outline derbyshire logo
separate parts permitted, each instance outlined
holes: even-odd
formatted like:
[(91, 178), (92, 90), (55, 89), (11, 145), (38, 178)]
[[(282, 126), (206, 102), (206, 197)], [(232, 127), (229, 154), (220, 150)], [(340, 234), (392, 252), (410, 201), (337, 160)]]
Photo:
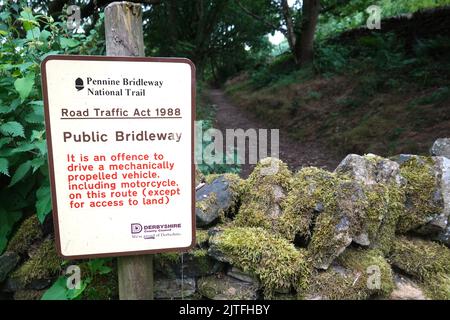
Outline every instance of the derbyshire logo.
[(82, 79), (81, 78), (77, 78), (75, 81), (75, 88), (79, 91), (83, 89), (84, 89), (84, 83)]
[(136, 234), (142, 232), (143, 228), (141, 224), (137, 223), (132, 223), (131, 226), (131, 232), (132, 234)]

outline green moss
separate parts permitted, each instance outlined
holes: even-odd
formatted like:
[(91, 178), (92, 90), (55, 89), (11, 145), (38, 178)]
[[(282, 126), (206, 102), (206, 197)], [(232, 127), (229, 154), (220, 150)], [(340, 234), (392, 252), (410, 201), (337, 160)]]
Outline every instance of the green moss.
[(423, 281), (421, 285), (425, 292), (428, 297), (434, 300), (450, 300), (450, 275), (441, 273), (436, 274), (432, 275)]
[(209, 274), (212, 263), (211, 265), (211, 259), (208, 255), (208, 253), (206, 249), (194, 249), (194, 250), (188, 253), (188, 255), (191, 255), (194, 263), (196, 265), (197, 271), (200, 274)]
[[(371, 297), (388, 297), (394, 289), (393, 274), (390, 266), (387, 261), (383, 258), (381, 251), (377, 250), (373, 250), (353, 249), (347, 248), (339, 257), (336, 261), (337, 265), (332, 267), (326, 271), (315, 271), (311, 278), (306, 297), (310, 299), (341, 300), (358, 300), (367, 299)], [(380, 270), (379, 287), (372, 285), (377, 285), (373, 281), (376, 277), (374, 272)]]
[[(353, 273), (345, 274), (338, 272), (333, 269), (325, 271), (315, 271), (310, 281), (310, 285), (307, 291), (306, 298), (311, 299), (336, 300), (360, 300), (367, 299), (367, 292), (365, 291), (361, 281), (355, 282), (355, 276)], [(300, 300), (306, 297), (304, 296), (299, 296)]]
[(394, 241), (389, 259), (393, 265), (394, 265), (405, 272), (423, 281), (427, 281), (427, 279), (432, 279), (435, 275), (440, 273), (450, 275), (450, 249), (437, 243), (420, 239), (409, 239), (405, 237), (399, 237)]
[(236, 227), (226, 229), (218, 235), (216, 241), (219, 250), (231, 260), (232, 264), (246, 272), (256, 275), (264, 287), (264, 292), (267, 297), (271, 297), (276, 289), (281, 289), (302, 288), (306, 287), (310, 271), (306, 261), (304, 250), (298, 250), (286, 240), (278, 236), (272, 234), (261, 228), (244, 228)]
[(330, 211), (334, 210), (336, 205), (335, 196), (335, 188), (341, 180), (336, 174), (320, 169), (313, 167), (308, 167), (301, 170), (292, 178), (291, 189), (283, 203), (284, 213), (280, 218), (278, 222), (278, 232), (288, 239), (292, 241), (297, 233), (307, 237), (311, 237), (310, 228), (314, 214), (317, 214), (317, 207), (322, 206), (324, 211)]
[[(375, 296), (388, 297), (392, 292), (394, 288), (393, 274), (390, 265), (383, 256), (382, 251), (374, 249), (373, 250), (353, 249), (347, 249), (337, 258), (337, 263), (351, 270), (356, 273), (361, 275), (357, 281), (361, 283), (361, 287), (364, 287), (369, 296), (377, 295)], [(370, 287), (370, 284), (375, 284), (370, 280), (373, 280), (378, 270), (380, 271), (379, 287)]]
[(55, 275), (61, 270), (62, 259), (57, 255), (55, 247), (54, 241), (50, 239), (45, 239), (42, 243), (35, 254), (27, 261), (17, 270), (11, 275), (11, 277), (18, 280), (21, 284), (25, 285), (29, 284), (32, 280), (47, 279), (51, 278)]
[(275, 158), (265, 158), (260, 161), (255, 167), (253, 171), (247, 179), (247, 183), (248, 187), (252, 189), (267, 185), (277, 185), (281, 186), (285, 190), (289, 189), (290, 179), (293, 175), (286, 164), (280, 160)]
[(377, 166), (381, 161), (386, 160), (382, 157), (374, 154), (366, 154), (362, 157), (367, 160), (373, 165)]
[(368, 203), (366, 213), (365, 225), (372, 248), (376, 248), (381, 250), (385, 254), (389, 253), (392, 244), (394, 239), (398, 221), (405, 209), (405, 195), (403, 189), (394, 183), (385, 184), (381, 183), (367, 187), (365, 192), (368, 200)]
[(257, 202), (246, 202), (241, 205), (239, 210), (239, 214), (235, 218), (234, 223), (236, 226), (247, 227), (260, 227), (269, 230), (272, 228), (272, 221), (268, 218), (267, 213), (267, 207)]
[(209, 235), (207, 230), (196, 229), (196, 243), (198, 247), (202, 247), (206, 246), (209, 239)]
[(30, 247), (32, 243), (42, 238), (43, 234), (42, 232), (40, 223), (35, 214), (26, 219), (21, 225), (10, 241), (7, 250), (9, 251), (13, 251), (17, 253), (22, 254), (26, 252)]
[(308, 253), (315, 267), (320, 268), (324, 268), (338, 255), (337, 248), (348, 246), (348, 240), (344, 237), (335, 237), (337, 221), (333, 215), (325, 213), (320, 215), (319, 216), (316, 221), (316, 227), (311, 241), (308, 246)]
[(253, 171), (245, 182), (239, 186), (242, 191), (242, 204), (236, 217), (235, 222), (237, 226), (260, 227), (267, 229), (273, 230), (275, 222), (282, 212), (281, 203), (290, 186), (290, 182), (292, 174), (286, 165), (281, 160), (272, 158), (265, 158), (258, 163)]
[(201, 200), (197, 200), (195, 204), (197, 208), (204, 212), (207, 212), (209, 208), (217, 205), (217, 194), (213, 192), (211, 192), (208, 196)]
[(195, 182), (196, 186), (200, 184), (205, 178), (201, 171), (197, 168), (197, 167), (196, 165), (195, 172)]
[(19, 290), (14, 293), (14, 300), (40, 300), (44, 292), (45, 291), (37, 290)]
[(439, 182), (434, 173), (432, 158), (418, 157), (413, 157), (401, 165), (400, 170), (401, 174), (407, 181), (405, 188), (406, 198), (406, 211), (399, 217), (398, 230), (401, 233), (405, 233), (408, 231), (416, 229), (430, 221), (430, 218), (440, 213), (441, 209), (438, 202), (433, 201), (435, 191), (438, 187)]

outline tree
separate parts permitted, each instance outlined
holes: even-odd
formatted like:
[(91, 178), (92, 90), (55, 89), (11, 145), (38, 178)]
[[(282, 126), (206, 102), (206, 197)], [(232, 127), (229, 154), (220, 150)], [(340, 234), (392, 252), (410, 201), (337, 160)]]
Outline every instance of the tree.
[(271, 5), (279, 12), (279, 19), (278, 23), (272, 21), (268, 21), (267, 18), (254, 12), (251, 7), (247, 7), (242, 4), (240, 0), (235, 0), (241, 9), (251, 17), (264, 23), (264, 24), (272, 27), (274, 31), (279, 31), (284, 34), (287, 39), (289, 46), (291, 52), (297, 65), (305, 65), (312, 62), (314, 54), (313, 48), (315, 31), (317, 26), (320, 9), (320, 0), (303, 0), (300, 6), (299, 2), (292, 8), (288, 5), (288, 0), (274, 0), (270, 1)]
[(303, 0), (302, 13), (302, 19), (300, 33), (300, 41), (296, 44), (295, 51), (295, 55), (300, 62), (301, 66), (312, 62), (314, 54), (314, 38), (320, 10), (320, 0)]
[[(190, 58), (196, 65), (198, 77), (210, 76), (219, 82), (228, 76), (245, 68), (253, 49), (259, 48), (265, 45), (263, 37), (270, 32), (272, 28), (248, 17), (233, 1), (223, 0), (210, 1), (206, 0), (198, 0), (194, 1), (186, 0), (164, 0), (157, 6), (152, 6), (149, 10), (144, 12), (144, 40), (148, 50), (147, 55), (174, 56), (182, 56)], [(268, 11), (263, 10), (271, 8), (261, 2), (246, 0), (245, 5), (250, 5), (264, 13), (272, 14)]]

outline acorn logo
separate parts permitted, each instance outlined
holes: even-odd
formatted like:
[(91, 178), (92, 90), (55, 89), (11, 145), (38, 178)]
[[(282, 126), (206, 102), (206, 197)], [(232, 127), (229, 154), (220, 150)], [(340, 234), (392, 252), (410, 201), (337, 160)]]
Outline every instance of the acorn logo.
[(75, 88), (79, 91), (83, 89), (84, 89), (84, 83), (82, 79), (81, 78), (77, 78), (75, 81)]

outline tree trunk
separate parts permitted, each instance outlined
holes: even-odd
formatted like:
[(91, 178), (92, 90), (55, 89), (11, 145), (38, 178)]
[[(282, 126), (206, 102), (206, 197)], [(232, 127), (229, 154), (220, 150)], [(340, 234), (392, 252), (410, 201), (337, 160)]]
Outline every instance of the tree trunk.
[(281, 0), (281, 5), (283, 17), (285, 21), (287, 29), (286, 32), (286, 36), (288, 41), (289, 47), (291, 51), (294, 55), (295, 62), (297, 65), (299, 61), (298, 58), (299, 58), (295, 53), (296, 44), (297, 40), (294, 27), (294, 24), (289, 6), (287, 0)]
[(301, 66), (308, 64), (312, 62), (314, 55), (314, 38), (320, 10), (320, 0), (304, 0), (303, 2), (300, 41), (297, 43), (295, 55), (299, 58)]

